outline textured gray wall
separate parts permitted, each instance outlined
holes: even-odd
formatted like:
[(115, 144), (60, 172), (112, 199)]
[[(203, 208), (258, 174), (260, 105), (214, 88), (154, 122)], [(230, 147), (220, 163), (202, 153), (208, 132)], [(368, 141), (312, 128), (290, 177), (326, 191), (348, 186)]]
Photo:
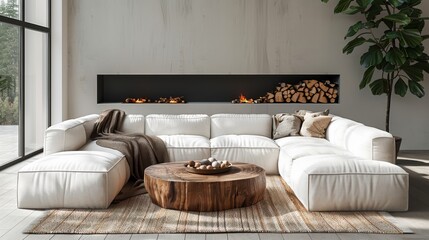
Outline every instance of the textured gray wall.
[[(289, 112), (299, 108), (318, 109), (329, 108), (335, 114), (354, 119), (374, 127), (384, 128), (385, 97), (372, 96), (368, 89), (359, 92), (358, 87), (363, 71), (359, 64), (360, 50), (349, 56), (342, 54), (341, 50), (345, 43), (343, 38), (348, 27), (356, 21), (356, 16), (333, 15), (334, 0), (327, 6), (318, 0), (115, 0), (74, 0), (69, 2), (69, 86), (68, 99), (69, 117), (75, 117), (113, 107), (122, 108), (129, 112), (150, 113), (206, 113), (211, 114), (221, 112), (256, 113), (266, 113)], [(189, 104), (181, 106), (160, 106), (156, 105), (134, 106), (126, 106), (118, 104), (96, 104), (96, 75), (100, 73), (263, 73), (341, 73), (341, 102), (337, 105), (287, 105), (233, 106), (229, 104)], [(405, 98), (395, 97), (393, 102), (391, 132), (404, 138), (404, 149), (429, 149), (429, 130), (427, 126), (429, 97), (420, 100), (411, 95)], [(429, 9), (429, 1), (424, 1), (422, 9)], [(428, 78), (424, 86), (429, 89)]]

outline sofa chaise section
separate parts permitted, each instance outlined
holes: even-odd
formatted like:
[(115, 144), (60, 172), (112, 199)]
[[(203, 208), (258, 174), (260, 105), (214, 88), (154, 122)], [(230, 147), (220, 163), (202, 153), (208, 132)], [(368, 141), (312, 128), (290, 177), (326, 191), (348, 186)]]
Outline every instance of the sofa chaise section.
[(128, 164), (125, 158), (111, 153), (99, 151), (67, 151), (49, 155), (26, 166), (21, 169), (18, 174), (18, 195), (17, 202), (18, 208), (44, 209), (51, 208), (107, 208), (128, 180), (130, 174)]
[(394, 144), (393, 137), (388, 133), (374, 128), (368, 127), (350, 120), (338, 117), (334, 117), (327, 130), (327, 139), (304, 137), (288, 137), (275, 140), (280, 147), (278, 166), (280, 174), (303, 204), (309, 211), (350, 211), (363, 210), (406, 211), (408, 207), (408, 174), (401, 168), (389, 162), (394, 162)]

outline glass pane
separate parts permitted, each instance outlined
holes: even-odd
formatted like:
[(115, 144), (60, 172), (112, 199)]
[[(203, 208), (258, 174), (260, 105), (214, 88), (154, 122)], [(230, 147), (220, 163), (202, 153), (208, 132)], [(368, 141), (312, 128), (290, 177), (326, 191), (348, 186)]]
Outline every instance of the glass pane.
[(47, 123), (47, 75), (48, 77), (47, 58), (48, 49), (47, 40), (48, 34), (26, 29), (25, 32), (25, 154), (30, 153), (43, 147), (43, 136)]
[(16, 19), (20, 19), (20, 15), (19, 0), (0, 0), (0, 15), (7, 17)]
[(0, 22), (0, 165), (4, 165), (6, 163), (19, 157), (18, 144), (19, 104), (19, 76), (20, 54), (20, 31), (19, 27)]
[(48, 23), (48, 0), (25, 0), (25, 21), (28, 22), (39, 25), (47, 27)]

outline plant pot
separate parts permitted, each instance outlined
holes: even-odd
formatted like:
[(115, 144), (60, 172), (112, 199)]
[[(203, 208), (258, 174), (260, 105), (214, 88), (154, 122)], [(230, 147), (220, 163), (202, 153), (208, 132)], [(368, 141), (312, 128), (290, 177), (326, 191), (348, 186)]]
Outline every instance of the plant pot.
[(400, 148), (402, 142), (402, 138), (397, 136), (394, 136), (395, 140), (396, 154), (396, 158), (394, 159), (397, 159)]

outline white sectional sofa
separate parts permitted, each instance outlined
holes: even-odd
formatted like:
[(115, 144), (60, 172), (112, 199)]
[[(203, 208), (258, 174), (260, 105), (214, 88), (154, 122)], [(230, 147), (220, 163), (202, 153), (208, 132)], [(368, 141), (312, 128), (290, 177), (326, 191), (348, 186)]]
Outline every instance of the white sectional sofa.
[[(394, 164), (395, 154), (394, 138), (388, 133), (335, 115), (327, 130), (327, 139), (296, 136), (272, 140), (272, 116), (264, 114), (218, 114), (211, 116), (199, 114), (183, 115), (127, 115), (121, 130), (125, 133), (138, 133), (158, 136), (165, 142), (171, 161), (193, 160), (207, 158), (211, 156), (236, 162), (244, 162), (256, 164), (265, 169), (267, 174), (280, 174), (306, 208), (311, 211), (350, 211), (365, 210), (406, 211), (408, 207), (408, 174), (402, 169)], [(130, 176), (127, 162), (124, 156), (118, 151), (101, 147), (88, 138), (99, 115), (94, 114), (66, 121), (48, 128), (45, 133), (45, 157), (26, 166), (18, 172), (18, 208), (107, 208)]]

